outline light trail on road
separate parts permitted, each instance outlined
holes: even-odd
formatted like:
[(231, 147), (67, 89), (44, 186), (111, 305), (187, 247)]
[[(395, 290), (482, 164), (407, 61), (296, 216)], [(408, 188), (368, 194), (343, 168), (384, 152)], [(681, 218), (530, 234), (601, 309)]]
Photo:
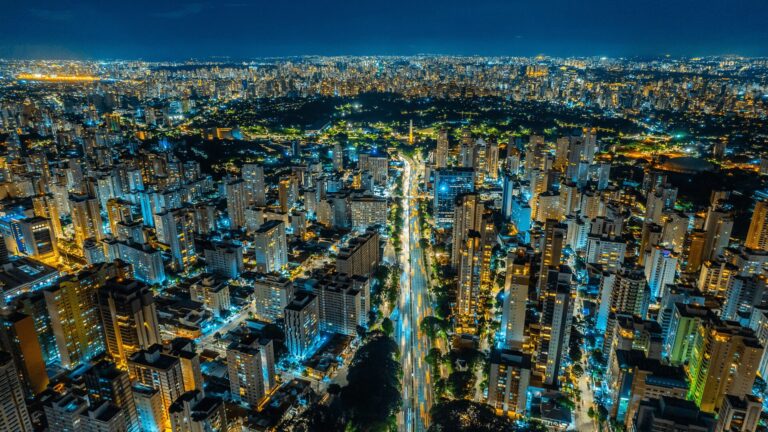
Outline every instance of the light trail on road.
[(429, 368), (424, 359), (430, 348), (430, 340), (418, 329), (424, 317), (431, 314), (431, 302), (429, 298), (427, 275), (423, 263), (423, 251), (419, 242), (421, 238), (417, 212), (413, 209), (418, 195), (418, 175), (414, 173), (413, 165), (417, 165), (420, 172), (423, 165), (416, 163), (409, 158), (404, 158), (403, 183), (405, 187), (403, 202), (403, 213), (405, 222), (402, 234), (403, 249), (400, 259), (402, 272), (401, 277), (401, 287), (398, 308), (395, 314), (397, 318), (396, 336), (399, 341), (403, 370), (403, 408), (399, 418), (401, 431), (410, 432), (423, 432), (429, 427), (429, 412), (433, 402), (432, 385)]

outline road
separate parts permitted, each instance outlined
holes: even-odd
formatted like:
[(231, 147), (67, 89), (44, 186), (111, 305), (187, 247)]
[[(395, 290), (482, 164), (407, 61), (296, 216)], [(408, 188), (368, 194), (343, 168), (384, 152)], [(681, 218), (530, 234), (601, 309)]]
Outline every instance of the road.
[(429, 413), (433, 400), (432, 384), (429, 368), (424, 359), (430, 348), (430, 342), (427, 336), (421, 332), (419, 328), (422, 318), (432, 313), (429, 295), (426, 269), (424, 268), (423, 251), (419, 243), (421, 236), (418, 220), (417, 207), (419, 172), (423, 172), (423, 164), (404, 157), (403, 183), (404, 187), (403, 214), (405, 222), (402, 234), (403, 249), (400, 258), (402, 271), (399, 303), (396, 312), (396, 336), (399, 342), (403, 369), (403, 407), (399, 417), (400, 430), (406, 432), (423, 432), (429, 427)]
[[(598, 426), (594, 419), (590, 418), (588, 414), (589, 408), (594, 406), (594, 395), (590, 379), (589, 361), (585, 360), (583, 365), (584, 373), (578, 380), (577, 384), (581, 395), (581, 401), (577, 403), (576, 408), (574, 411), (573, 423), (575, 431), (583, 431), (598, 430)], [(583, 299), (580, 295), (577, 301), (578, 310), (577, 313), (583, 317), (582, 312), (584, 309)], [(589, 352), (584, 345), (583, 349), (585, 358), (588, 360)]]

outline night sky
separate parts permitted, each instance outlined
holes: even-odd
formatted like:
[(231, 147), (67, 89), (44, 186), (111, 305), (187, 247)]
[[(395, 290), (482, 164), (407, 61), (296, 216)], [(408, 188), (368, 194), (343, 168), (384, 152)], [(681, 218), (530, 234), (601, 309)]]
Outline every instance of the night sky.
[(229, 56), (235, 59), (313, 54), (332, 55), (458, 54), (463, 55), (532, 55), (579, 56), (583, 55), (634, 56), (658, 55), (691, 56), (722, 54), (768, 56), (768, 0), (469, 0), (390, 0), (386, 1), (304, 0), (248, 1), (244, 0), (138, 1), (89, 0), (69, 1), (0, 0), (0, 57), (169, 60)]

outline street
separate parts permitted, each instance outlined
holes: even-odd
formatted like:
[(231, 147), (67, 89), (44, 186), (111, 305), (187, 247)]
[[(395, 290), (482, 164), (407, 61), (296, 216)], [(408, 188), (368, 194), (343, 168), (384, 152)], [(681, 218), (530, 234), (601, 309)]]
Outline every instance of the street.
[[(429, 368), (424, 359), (430, 348), (430, 342), (427, 336), (420, 332), (419, 326), (423, 317), (431, 314), (431, 304), (429, 297), (426, 269), (423, 264), (423, 251), (419, 243), (421, 237), (415, 198), (418, 194), (418, 174), (424, 166), (408, 158), (404, 158), (403, 183), (404, 187), (403, 212), (405, 222), (402, 237), (403, 250), (400, 258), (402, 271), (399, 305), (395, 313), (396, 319), (396, 336), (399, 342), (403, 369), (403, 409), (399, 416), (400, 431), (425, 431), (429, 424), (429, 411), (432, 405), (432, 386)], [(417, 172), (412, 166), (418, 166)]]

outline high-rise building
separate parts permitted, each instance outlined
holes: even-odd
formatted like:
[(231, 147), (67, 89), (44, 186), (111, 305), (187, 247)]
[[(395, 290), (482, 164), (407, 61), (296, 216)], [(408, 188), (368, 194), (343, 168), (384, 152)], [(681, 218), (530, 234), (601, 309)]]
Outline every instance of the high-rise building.
[(465, 247), (470, 231), (480, 232), (481, 228), (484, 211), (484, 207), (478, 194), (473, 193), (459, 195), (456, 199), (456, 203), (454, 211), (453, 225), (451, 262), (454, 268), (458, 268), (460, 264), (462, 256), (462, 251)]
[(642, 317), (646, 315), (650, 302), (650, 291), (642, 269), (638, 267), (624, 266), (618, 272), (604, 273), (601, 282), (600, 299), (596, 327), (600, 331), (605, 331), (610, 312), (623, 312)]
[(363, 230), (376, 225), (385, 225), (387, 220), (388, 211), (389, 207), (386, 199), (365, 194), (354, 193), (350, 196), (349, 203), (349, 211), (351, 227), (355, 230)]
[(380, 263), (381, 257), (381, 253), (379, 241), (380, 237), (376, 229), (369, 229), (365, 233), (350, 240), (347, 245), (339, 250), (336, 260), (336, 272), (351, 275), (370, 276), (375, 272)]
[(343, 152), (341, 144), (336, 143), (331, 151), (333, 160), (333, 167), (334, 171), (338, 172), (342, 172), (344, 170), (343, 159)]
[(174, 432), (197, 432), (224, 431), (228, 430), (224, 405), (221, 399), (204, 395), (201, 391), (188, 391), (183, 394), (170, 406), (169, 411), (171, 422), (171, 430)]
[(488, 382), (488, 403), (494, 410), (496, 414), (513, 417), (519, 417), (524, 415), (526, 411), (528, 389), (531, 377), (531, 356), (522, 352), (505, 349), (493, 349), (490, 355), (490, 370)]
[(82, 246), (87, 238), (94, 238), (98, 241), (103, 239), (105, 235), (100, 210), (100, 205), (98, 199), (90, 197), (86, 195), (73, 195), (69, 196), (69, 207), (71, 211), (72, 224), (75, 232), (74, 240), (76, 245)]
[(651, 250), (645, 264), (645, 276), (651, 291), (651, 298), (658, 298), (663, 297), (668, 285), (674, 283), (678, 261), (678, 255), (672, 251), (659, 246), (654, 246)]
[(203, 303), (204, 307), (217, 317), (221, 317), (225, 313), (229, 313), (231, 306), (230, 290), (227, 281), (221, 279), (211, 274), (204, 274), (189, 285), (190, 299)]
[(156, 232), (158, 241), (169, 246), (171, 255), (171, 264), (172, 268), (178, 271), (183, 271), (188, 269), (197, 262), (197, 256), (194, 245), (194, 212), (190, 209), (175, 209), (154, 215)]
[(80, 414), (80, 424), (81, 430), (91, 432), (122, 432), (126, 431), (126, 421), (125, 412), (117, 406), (107, 401), (99, 401), (90, 405), (85, 411)]
[(56, 394), (44, 401), (44, 411), (48, 426), (48, 430), (53, 431), (81, 431), (85, 429), (82, 425), (84, 422), (83, 416), (88, 416), (88, 404), (86, 400), (72, 393), (68, 392), (63, 394)]
[(207, 245), (204, 249), (204, 254), (207, 271), (219, 276), (230, 279), (235, 279), (244, 271), (243, 250), (241, 245), (229, 242), (225, 243), (221, 242), (216, 242)]
[(246, 188), (248, 196), (248, 202), (251, 204), (262, 207), (266, 205), (266, 189), (263, 166), (259, 164), (245, 163), (242, 168), (242, 177), (246, 184)]
[(712, 260), (714, 261), (707, 260), (702, 267), (698, 281), (698, 289), (704, 293), (712, 295), (721, 298), (725, 298), (728, 290), (732, 283), (734, 278), (738, 275), (740, 271), (739, 267), (723, 259)]
[(495, 232), (492, 217), (483, 217), (480, 223), (480, 231), (470, 230), (463, 241), (464, 246), (460, 252), (461, 254), (458, 267), (458, 279), (456, 309), (457, 323), (456, 332), (472, 334), (477, 330), (477, 325), (487, 312), (485, 306), (490, 294), (492, 282), (491, 267), (492, 250), (494, 245), (494, 236)]
[(610, 395), (612, 399), (610, 416), (617, 421), (630, 426), (641, 401), (653, 398), (668, 397), (685, 398), (688, 390), (688, 384), (682, 367), (678, 366), (674, 367), (666, 365), (657, 359), (648, 359), (642, 350), (618, 350), (613, 357), (614, 363), (607, 366), (612, 370), (610, 374), (614, 379), (608, 383), (611, 387)]
[(749, 394), (742, 397), (738, 397), (733, 395), (726, 395), (721, 408), (718, 414), (718, 423), (715, 432), (747, 432), (756, 431), (761, 417), (762, 407), (762, 401), (753, 395)]
[(559, 378), (562, 373), (562, 366), (568, 352), (575, 298), (575, 291), (571, 286), (572, 273), (566, 265), (559, 267), (548, 267), (543, 278), (545, 282), (541, 292), (542, 302), (542, 311), (540, 317), (541, 332), (536, 354), (535, 369), (545, 385), (554, 386), (559, 385)]
[(503, 305), (501, 331), (504, 336), (504, 346), (513, 349), (521, 349), (525, 342), (525, 324), (526, 310), (530, 281), (530, 264), (524, 250), (510, 252), (507, 257), (507, 264), (504, 288), (504, 301)]
[(284, 277), (271, 274), (259, 274), (252, 282), (254, 289), (253, 297), (254, 297), (255, 314), (260, 319), (267, 322), (274, 322), (283, 317), (283, 312), (285, 308), (294, 296), (294, 285), (292, 281)]
[(453, 224), (454, 210), (456, 197), (462, 194), (474, 191), (475, 175), (475, 171), (471, 168), (448, 168), (435, 171), (433, 206), (434, 216), (437, 223), (442, 226)]
[(360, 276), (349, 276), (336, 273), (327, 273), (316, 279), (310, 279), (307, 283), (307, 289), (313, 292), (317, 297), (320, 327), (320, 331), (340, 333), (351, 336), (357, 335), (357, 328), (366, 326), (370, 309), (370, 279)]
[(662, 184), (654, 188), (652, 192), (648, 194), (646, 208), (645, 220), (662, 226), (664, 213), (673, 210), (677, 197), (678, 190), (670, 185), (666, 184)]
[(725, 293), (725, 300), (722, 307), (721, 313), (721, 317), (726, 320), (738, 320), (749, 317), (754, 307), (760, 305), (763, 301), (764, 294), (766, 290), (766, 276), (755, 274), (750, 276), (746, 276), (738, 275), (733, 278)]
[(298, 198), (298, 179), (293, 175), (282, 177), (278, 184), (278, 200), (280, 212), (285, 213), (289, 212), (289, 210), (293, 208)]
[(696, 403), (702, 411), (712, 413), (721, 408), (726, 393), (740, 397), (751, 393), (763, 351), (763, 347), (751, 329), (741, 327), (733, 322), (715, 320), (698, 328), (690, 362), (687, 370), (691, 384), (688, 398)]
[(280, 221), (272, 220), (265, 223), (254, 232), (254, 255), (257, 271), (266, 273), (275, 272), (279, 272), (288, 264), (287, 249), (287, 243), (285, 231), (285, 224)]
[(0, 349), (12, 355), (15, 367), (20, 374), (26, 394), (35, 395), (45, 390), (49, 382), (42, 350), (36, 332), (34, 319), (30, 316), (19, 312), (8, 312), (0, 315)]
[(359, 154), (358, 168), (363, 172), (370, 173), (374, 185), (381, 187), (386, 186), (388, 175), (389, 155), (385, 152), (380, 152), (375, 149), (368, 152), (364, 152)]
[(62, 366), (69, 368), (74, 368), (86, 362), (104, 350), (103, 331), (97, 300), (98, 289), (105, 284), (109, 278), (126, 276), (126, 269), (115, 264), (101, 264), (82, 271), (78, 274), (65, 278), (56, 286), (46, 289), (44, 293), (46, 303)]
[(704, 306), (696, 304), (674, 303), (668, 331), (665, 341), (664, 352), (669, 363), (675, 365), (680, 365), (687, 364), (691, 359), (693, 352), (697, 334), (700, 327), (715, 319), (714, 313), (708, 308)]
[(25, 399), (23, 387), (19, 379), (19, 375), (14, 364), (12, 356), (8, 353), (0, 351), (0, 408), (0, 426), (4, 431), (25, 432), (30, 432), (34, 431), (30, 418)]
[(698, 432), (713, 432), (716, 424), (715, 416), (698, 409), (695, 404), (688, 400), (671, 397), (662, 396), (641, 401), (629, 431), (640, 431), (659, 432), (663, 431)]
[(705, 220), (704, 229), (706, 233), (705, 242), (703, 252), (703, 258), (706, 259), (714, 260), (721, 256), (726, 247), (729, 246), (730, 238), (734, 223), (732, 212), (719, 207), (710, 207)]
[(227, 182), (225, 188), (226, 192), (227, 212), (229, 216), (230, 226), (236, 229), (242, 228), (246, 225), (245, 216), (245, 209), (248, 204), (248, 194), (246, 188), (246, 184), (242, 179), (238, 179)]
[(233, 342), (229, 345), (226, 352), (231, 394), (234, 400), (244, 402), (254, 407), (258, 406), (259, 402), (271, 391), (275, 384), (274, 349), (272, 340), (264, 338), (256, 334), (247, 332), (242, 334)]
[(170, 341), (170, 343), (164, 346), (164, 353), (178, 359), (181, 365), (184, 387), (185, 391), (189, 391), (198, 390), (202, 392), (204, 383), (202, 374), (200, 356), (193, 340), (181, 337), (177, 337)]
[(162, 345), (153, 345), (147, 349), (135, 352), (128, 360), (128, 368), (131, 376), (135, 382), (154, 389), (159, 390), (162, 403), (162, 424), (166, 427), (171, 426), (168, 411), (171, 405), (184, 391), (183, 373), (179, 359), (164, 353)]
[(485, 160), (486, 164), (485, 169), (487, 174), (487, 178), (494, 182), (498, 179), (499, 175), (499, 145), (496, 139), (492, 139), (487, 143), (486, 150)]
[(308, 354), (311, 347), (318, 336), (319, 330), (319, 312), (316, 295), (304, 291), (300, 291), (295, 294), (293, 299), (285, 308), (285, 313), (286, 345), (291, 355), (302, 358)]
[(435, 165), (436, 169), (446, 168), (447, 164), (447, 159), (449, 148), (449, 140), (448, 133), (447, 129), (443, 128), (438, 131), (437, 143), (435, 153)]
[(130, 432), (137, 432), (141, 430), (129, 376), (127, 372), (118, 368), (114, 363), (102, 360), (90, 367), (83, 375), (84, 380), (90, 402), (92, 406), (102, 402), (108, 402), (120, 408), (123, 412), (125, 422), (123, 430)]
[(768, 251), (768, 201), (762, 200), (756, 203), (754, 209), (745, 244), (745, 246), (752, 249)]
[(132, 393), (135, 403), (142, 432), (160, 432), (164, 430), (163, 404), (162, 397), (160, 390), (152, 387), (137, 383), (132, 386)]
[[(148, 244), (144, 244), (133, 242), (113, 242), (117, 253), (109, 252), (107, 262), (118, 258), (131, 265), (133, 278), (151, 285), (156, 284), (162, 284), (166, 279), (165, 270), (161, 251), (152, 247)], [(113, 248), (107, 247), (111, 250)]]
[(763, 306), (753, 308), (748, 325), (754, 332), (758, 340), (763, 347), (763, 351), (761, 357), (758, 372), (762, 378), (768, 374), (768, 348), (768, 307)]
[(34, 257), (38, 259), (49, 259), (55, 256), (56, 252), (56, 242), (49, 219), (38, 217), (32, 217), (19, 220), (15, 220), (10, 224), (16, 241), (18, 255), (21, 254)]
[(126, 367), (128, 359), (136, 352), (162, 342), (159, 331), (159, 321), (152, 292), (147, 285), (135, 280), (110, 279), (103, 285), (98, 288), (98, 307), (106, 343), (107, 351), (121, 369)]
[(615, 237), (591, 235), (587, 237), (586, 256), (586, 262), (590, 264), (599, 264), (607, 270), (617, 270), (623, 264), (626, 250), (626, 241), (619, 237)]

